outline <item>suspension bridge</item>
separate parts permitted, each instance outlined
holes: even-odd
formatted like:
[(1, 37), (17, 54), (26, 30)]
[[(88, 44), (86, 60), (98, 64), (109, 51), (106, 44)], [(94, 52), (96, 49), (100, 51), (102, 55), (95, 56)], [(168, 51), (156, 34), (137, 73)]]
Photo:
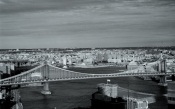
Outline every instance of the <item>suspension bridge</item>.
[[(20, 74), (0, 80), (0, 86), (16, 85), (25, 84), (39, 83), (43, 83), (44, 87), (44, 90), (47, 92), (49, 89), (49, 82), (56, 81), (65, 81), (72, 80), (87, 79), (104, 78), (124, 77), (137, 76), (153, 76), (157, 75), (160, 76), (165, 77), (168, 75), (174, 75), (175, 73), (173, 72), (167, 72), (169, 73), (163, 72), (159, 72), (155, 70), (154, 70), (151, 72), (141, 72), (139, 69), (139, 68), (132, 70), (122, 72), (118, 73), (104, 74), (100, 74), (84, 73), (72, 71), (61, 68), (59, 68), (45, 62), (45, 63), (34, 68), (30, 70), (23, 72)], [(163, 78), (159, 81), (164, 82), (166, 82), (165, 78)]]

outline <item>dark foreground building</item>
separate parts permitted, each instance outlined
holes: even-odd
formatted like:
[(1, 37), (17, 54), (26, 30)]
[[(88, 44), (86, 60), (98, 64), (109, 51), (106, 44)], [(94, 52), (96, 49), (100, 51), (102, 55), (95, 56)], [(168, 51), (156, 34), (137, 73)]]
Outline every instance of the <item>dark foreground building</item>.
[(13, 99), (14, 99), (14, 98), (10, 92), (11, 92), (11, 87), (9, 86), (5, 87), (1, 87), (0, 90), (0, 109), (11, 109), (13, 105), (14, 106), (16, 103)]
[(167, 96), (168, 102), (168, 109), (175, 109), (175, 82), (172, 82), (168, 83), (168, 98)]
[(117, 93), (118, 89), (117, 91), (118, 86), (115, 84), (99, 84), (98, 87), (98, 91), (92, 94), (91, 105), (91, 109), (126, 109), (127, 107), (127, 101), (120, 97), (118, 97), (118, 91)]
[(92, 93), (91, 105), (91, 109), (125, 109), (128, 107), (126, 106), (127, 102), (126, 101), (119, 97), (115, 98), (109, 97), (103, 95), (98, 92), (97, 92), (93, 94)]

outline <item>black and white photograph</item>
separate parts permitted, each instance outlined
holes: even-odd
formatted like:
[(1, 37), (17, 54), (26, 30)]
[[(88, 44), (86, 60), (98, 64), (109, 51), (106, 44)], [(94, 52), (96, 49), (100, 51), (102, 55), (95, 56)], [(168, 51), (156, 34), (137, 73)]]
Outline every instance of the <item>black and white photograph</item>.
[(175, 0), (0, 0), (0, 109), (175, 109)]

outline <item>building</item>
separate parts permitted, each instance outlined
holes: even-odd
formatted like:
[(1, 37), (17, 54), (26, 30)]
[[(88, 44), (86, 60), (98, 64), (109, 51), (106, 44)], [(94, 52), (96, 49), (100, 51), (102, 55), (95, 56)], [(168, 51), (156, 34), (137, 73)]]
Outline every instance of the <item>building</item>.
[(168, 85), (168, 90), (167, 88), (168, 94), (167, 98), (168, 100), (168, 109), (174, 109), (175, 105), (175, 82), (169, 82)]
[(131, 61), (127, 66), (128, 71), (129, 70), (133, 70), (138, 68), (138, 66), (137, 62), (133, 61)]
[(12, 70), (13, 72), (15, 70), (14, 65), (15, 64), (10, 64), (0, 63), (0, 74), (3, 78), (3, 75), (10, 75)]
[(126, 109), (126, 104), (127, 104), (126, 100), (125, 100), (120, 97), (118, 97), (118, 91), (117, 93), (118, 87), (116, 84), (102, 84), (104, 83), (98, 85), (98, 91), (92, 94), (91, 105), (91, 109)]
[(2, 77), (1, 77), (3, 74), (2, 70), (1, 72), (0, 70), (0, 79), (2, 79)]

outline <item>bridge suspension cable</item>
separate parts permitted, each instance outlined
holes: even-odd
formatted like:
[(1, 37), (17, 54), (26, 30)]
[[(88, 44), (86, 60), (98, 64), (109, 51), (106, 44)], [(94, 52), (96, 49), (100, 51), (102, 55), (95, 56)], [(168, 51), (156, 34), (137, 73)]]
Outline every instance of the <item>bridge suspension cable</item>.
[[(121, 77), (138, 76), (142, 76), (159, 75), (174, 75), (175, 73), (171, 72), (168, 73), (164, 72), (165, 73), (159, 72), (140, 72), (139, 70), (140, 66), (138, 69), (127, 71), (122, 72), (118, 73), (102, 74), (100, 74), (84, 73), (72, 71), (56, 67), (52, 65), (48, 64), (43, 64), (41, 65), (36, 67), (30, 70), (23, 72), (22, 73), (8, 78), (2, 79), (0, 81), (0, 86), (6, 85), (21, 84), (35, 83), (40, 82), (58, 81), (76, 80), (81, 79), (99, 78), (104, 78)], [(40, 77), (33, 77), (33, 75), (38, 76), (36, 75), (40, 75)]]

